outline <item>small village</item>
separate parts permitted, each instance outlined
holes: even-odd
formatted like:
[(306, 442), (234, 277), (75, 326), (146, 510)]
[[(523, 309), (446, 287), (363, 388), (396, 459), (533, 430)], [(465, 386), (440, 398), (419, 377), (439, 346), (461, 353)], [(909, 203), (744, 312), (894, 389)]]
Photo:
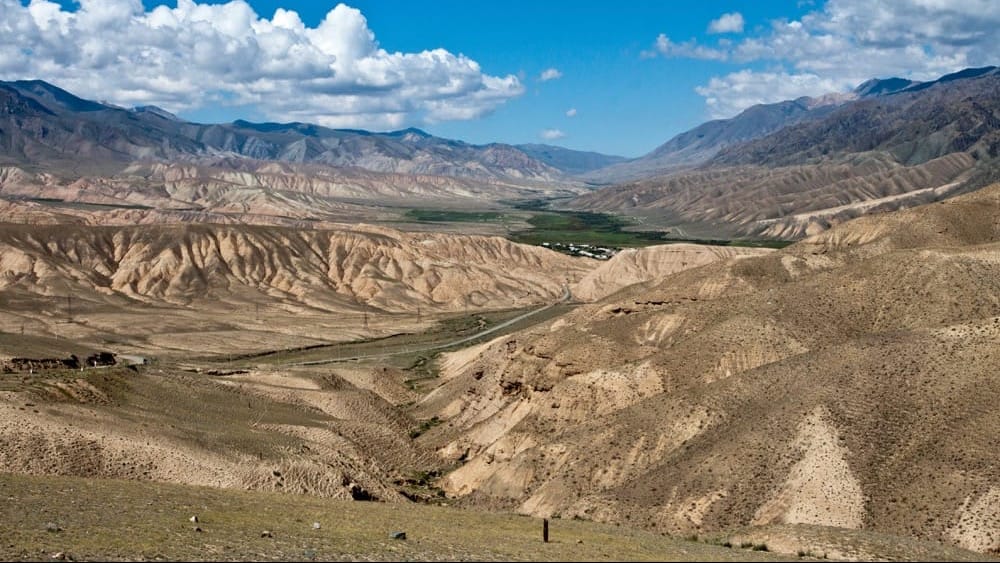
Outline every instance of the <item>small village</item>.
[(587, 244), (563, 243), (558, 243), (543, 242), (542, 246), (562, 253), (574, 256), (581, 256), (601, 260), (608, 260), (618, 253), (621, 249), (610, 247), (598, 246)]

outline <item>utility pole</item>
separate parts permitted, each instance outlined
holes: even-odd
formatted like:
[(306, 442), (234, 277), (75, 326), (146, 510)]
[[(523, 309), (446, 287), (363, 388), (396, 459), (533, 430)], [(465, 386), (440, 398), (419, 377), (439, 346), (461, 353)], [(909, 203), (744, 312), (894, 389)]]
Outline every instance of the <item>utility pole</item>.
[(256, 322), (260, 322), (260, 305), (259, 303), (255, 303), (255, 316)]
[(366, 333), (369, 331), (369, 326), (368, 315), (367, 310), (363, 310), (363, 328)]
[(71, 294), (67, 293), (67, 307), (68, 323), (72, 323), (73, 320), (72, 309)]

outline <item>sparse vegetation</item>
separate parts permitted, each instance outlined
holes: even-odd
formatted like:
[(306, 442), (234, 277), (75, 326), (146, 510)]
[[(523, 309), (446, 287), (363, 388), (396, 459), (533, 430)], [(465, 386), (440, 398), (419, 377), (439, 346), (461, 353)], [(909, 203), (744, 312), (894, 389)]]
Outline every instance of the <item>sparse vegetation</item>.
[(419, 385), (424, 382), (435, 379), (439, 376), (439, 371), (436, 360), (438, 354), (418, 354), (409, 365), (402, 368), (409, 376), (404, 382), (411, 390), (417, 390)]
[(443, 421), (436, 416), (434, 416), (427, 420), (421, 421), (419, 427), (411, 430), (409, 435), (411, 439), (415, 439), (436, 426), (440, 425)]
[[(648, 532), (578, 520), (550, 520), (551, 544), (541, 543), (539, 518), (412, 504), (341, 501), (287, 493), (252, 492), (161, 483), (56, 477), (0, 475), (0, 490), (6, 502), (0, 503), (0, 517), (5, 523), (0, 560), (51, 560), (57, 552), (76, 560), (350, 560), (664, 560), (744, 560), (717, 546), (690, 543)], [(407, 541), (390, 541), (388, 533), (395, 530), (406, 531)], [(760, 554), (754, 560), (775, 560), (774, 554)], [(49, 521), (58, 527), (59, 532), (48, 532)], [(430, 472), (420, 477), (423, 482), (434, 478)], [(196, 526), (189, 521), (193, 514), (198, 518)]]
[(410, 473), (409, 477), (396, 480), (397, 488), (405, 497), (412, 501), (427, 504), (446, 505), (451, 501), (446, 496), (445, 491), (436, 485), (436, 481), (447, 471), (442, 469), (434, 469), (430, 470), (415, 470)]

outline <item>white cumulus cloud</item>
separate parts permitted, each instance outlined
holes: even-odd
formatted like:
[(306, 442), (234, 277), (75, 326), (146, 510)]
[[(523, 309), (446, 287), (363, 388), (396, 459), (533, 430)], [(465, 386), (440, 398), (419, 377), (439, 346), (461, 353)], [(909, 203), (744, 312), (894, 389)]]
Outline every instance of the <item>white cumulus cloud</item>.
[(666, 57), (685, 58), (725, 61), (730, 57), (730, 53), (724, 48), (714, 48), (698, 44), (695, 40), (677, 43), (669, 39), (666, 35), (661, 33), (654, 42), (653, 49), (642, 51), (640, 55), (643, 58), (653, 58), (659, 55)]
[(545, 140), (555, 140), (560, 139), (566, 137), (566, 134), (562, 131), (558, 129), (543, 129), (539, 134), (540, 137)]
[(155, 104), (176, 112), (219, 105), (251, 105), (270, 119), (309, 121), (332, 127), (394, 128), (410, 124), (477, 118), (489, 113), (507, 100), (525, 91), (518, 77), (487, 75), (476, 61), (440, 48), (411, 53), (391, 52), (381, 48), (361, 11), (344, 4), (335, 6), (316, 27), (307, 27), (295, 10), (278, 8), (270, 19), (260, 16), (243, 0), (235, 0), (222, 4), (200, 4), (193, 0), (179, 0), (174, 8), (161, 5), (147, 12), (139, 0), (81, 0), (77, 11), (68, 11), (48, 0), (32, 0), (26, 7), (18, 0), (0, 0), (0, 79), (41, 78), (82, 96), (124, 105)]
[(742, 70), (723, 77), (713, 77), (708, 84), (696, 88), (696, 92), (704, 97), (710, 116), (714, 118), (724, 118), (731, 117), (753, 105), (796, 99), (805, 96), (812, 96), (818, 93), (842, 91), (849, 84), (807, 73), (790, 74), (782, 72), (756, 72), (749, 70)]
[(696, 91), (703, 96), (712, 117), (729, 117), (755, 103), (772, 102), (807, 95), (814, 96), (847, 92), (869, 78), (900, 77), (926, 81), (968, 67), (995, 65), (1000, 59), (1000, 13), (994, 0), (970, 0), (959, 2), (940, 0), (885, 0), (874, 3), (867, 0), (827, 0), (821, 7), (804, 15), (798, 20), (777, 19), (767, 27), (738, 41), (721, 39), (714, 43), (702, 44), (694, 40), (677, 44), (661, 33), (650, 48), (640, 54), (644, 59), (658, 56), (723, 61), (744, 65), (742, 69), (712, 79)]
[(562, 72), (555, 68), (549, 68), (540, 73), (539, 80), (543, 81), (547, 81), (561, 78), (563, 76)]
[(571, 118), (576, 116), (578, 112), (576, 108), (570, 108), (570, 109), (566, 111), (565, 115)]
[(737, 12), (723, 14), (717, 19), (710, 22), (708, 29), (708, 33), (742, 33), (744, 29), (744, 19), (741, 13)]

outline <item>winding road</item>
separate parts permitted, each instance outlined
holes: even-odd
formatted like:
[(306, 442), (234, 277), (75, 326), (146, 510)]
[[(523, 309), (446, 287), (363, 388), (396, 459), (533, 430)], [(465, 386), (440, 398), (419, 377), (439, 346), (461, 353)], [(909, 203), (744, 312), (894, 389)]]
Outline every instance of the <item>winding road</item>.
[(564, 292), (561, 298), (557, 301), (515, 317), (483, 331), (452, 341), (432, 345), (407, 348), (375, 354), (359, 355), (281, 364), (278, 367), (289, 367), (312, 366), (348, 361), (380, 358), (391, 356), (440, 350), (468, 343), (500, 331), (525, 319), (543, 312), (559, 304), (568, 302), (572, 296), (568, 286), (564, 286)]

